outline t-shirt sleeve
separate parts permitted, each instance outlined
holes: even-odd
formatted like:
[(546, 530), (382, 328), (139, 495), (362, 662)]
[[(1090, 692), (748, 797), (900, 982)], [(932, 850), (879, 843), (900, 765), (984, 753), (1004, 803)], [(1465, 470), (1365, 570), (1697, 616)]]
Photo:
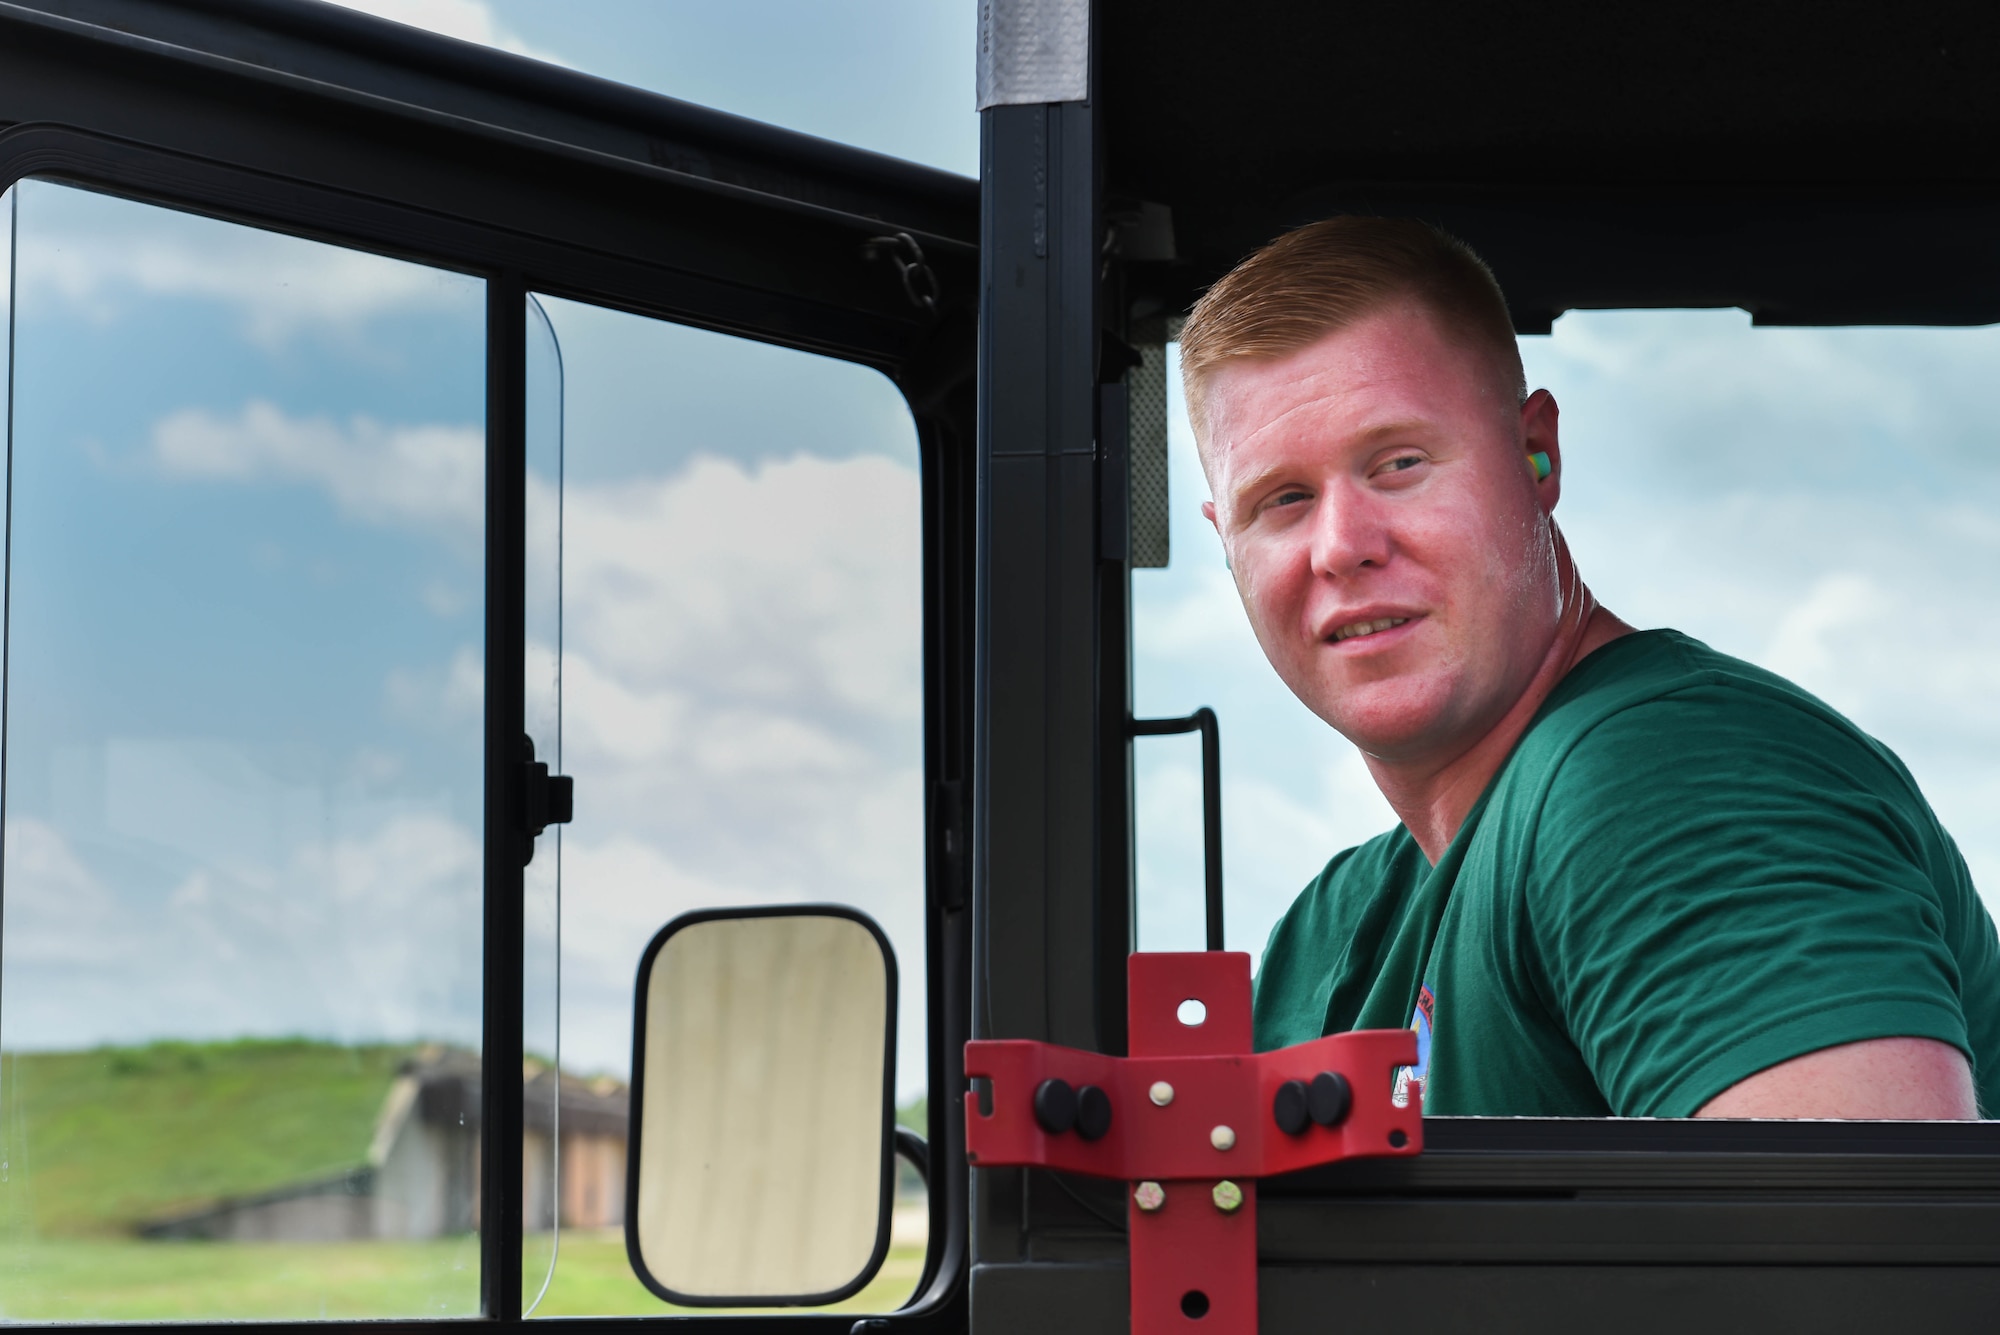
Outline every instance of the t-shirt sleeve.
[(1926, 1036), (1970, 1052), (1956, 966), (1946, 940), (1944, 900), (1929, 871), (1937, 837), (1927, 810), (1884, 755), (1838, 722), (1774, 695), (1721, 685), (1690, 688), (1616, 713), (1583, 737), (1554, 771), (1534, 828), (1524, 900), (1549, 997), (1617, 1115), (1687, 1117), (1724, 1090), (1762, 1069), (1829, 1046), (1881, 1037)]

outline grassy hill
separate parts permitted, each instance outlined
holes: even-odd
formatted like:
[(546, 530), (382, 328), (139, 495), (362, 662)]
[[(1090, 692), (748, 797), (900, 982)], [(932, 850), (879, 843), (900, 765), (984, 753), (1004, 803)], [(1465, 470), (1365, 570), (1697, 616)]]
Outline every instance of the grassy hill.
[[(369, 1242), (219, 1244), (138, 1239), (133, 1225), (187, 1207), (339, 1173), (363, 1164), (381, 1103), (412, 1046), (345, 1046), (302, 1040), (246, 1040), (207, 1044), (174, 1042), (66, 1053), (0, 1054), (0, 1321), (138, 1321), (471, 1315), (478, 1300), (478, 1243), (471, 1237)], [(617, 1230), (565, 1230), (557, 1271), (539, 1310), (544, 1315), (610, 1315), (669, 1311), (634, 1279)], [(890, 1311), (907, 1296), (923, 1265), (922, 1245), (899, 1239), (879, 1277), (836, 1311)], [(546, 1238), (530, 1241), (531, 1295), (548, 1269)], [(917, 1103), (898, 1110), (903, 1121), (922, 1127), (924, 1109)]]
[(47, 1237), (128, 1235), (137, 1223), (189, 1206), (338, 1173), (364, 1163), (378, 1111), (399, 1065), (415, 1050), (409, 1046), (346, 1046), (300, 1039), (246, 1040), (217, 1043), (168, 1042), (76, 1052), (0, 1054), (0, 1095), (11, 1191), (0, 1227), (25, 1228)]

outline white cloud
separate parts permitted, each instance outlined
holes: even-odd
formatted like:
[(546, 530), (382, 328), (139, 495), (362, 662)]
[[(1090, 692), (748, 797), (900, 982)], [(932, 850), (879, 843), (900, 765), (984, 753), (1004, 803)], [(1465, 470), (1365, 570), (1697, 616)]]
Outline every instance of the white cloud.
[(406, 722), (427, 729), (439, 726), (461, 725), (480, 719), (484, 702), (484, 663), (481, 649), (466, 644), (455, 651), (449, 663), (441, 667), (391, 670), (384, 684), (385, 701), (392, 715)]
[(19, 288), (24, 309), (31, 312), (53, 302), (101, 323), (116, 319), (145, 299), (182, 298), (220, 303), (236, 311), (246, 336), (259, 347), (275, 348), (307, 328), (328, 328), (356, 339), (368, 321), (387, 315), (457, 313), (464, 317), (467, 338), (479, 338), (483, 288), (478, 280), (399, 260), (44, 182), (32, 181), (20, 185)]
[[(1766, 667), (1799, 683), (1820, 682), (1820, 693), (1837, 706), (1851, 707), (1851, 700), (1840, 700), (1839, 666), (1846, 660), (1841, 650), (1852, 647), (1860, 632), (1894, 614), (1894, 605), (1880, 587), (1865, 575), (1833, 572), (1816, 581), (1804, 600), (1789, 609), (1777, 622), (1763, 657)], [(1836, 636), (1847, 643), (1834, 644)]]
[[(155, 846), (134, 881), (131, 840), (68, 835), (42, 820), (8, 820), (5, 959), (8, 1046), (34, 1048), (156, 1038), (298, 1033), (349, 1039), (440, 1037), (469, 1040), (478, 1034), (480, 845), (474, 832), (445, 817), (403, 810), (359, 834), (301, 841), (272, 863), (216, 846), (192, 861)], [(92, 864), (123, 865), (126, 886), (114, 896)], [(175, 862), (182, 871), (157, 880)]]
[(1883, 494), (1907, 487), (1934, 494), (1947, 468), (1955, 484), (1996, 474), (1992, 359), (2000, 350), (2000, 330), (1753, 328), (1741, 311), (1573, 312), (1558, 322), (1553, 337), (1523, 342), (1531, 382), (1550, 386), (1563, 406), (1567, 493), (1601, 494), (1606, 485), (1643, 483), (1656, 493), (1711, 497), (1751, 484), (1762, 495), (1794, 490)]
[[(569, 487), (564, 504), (563, 768), (579, 782), (578, 822), (563, 835), (571, 996), (597, 996), (607, 1025), (583, 1030), (575, 1060), (622, 1065), (625, 990), (643, 942), (673, 913), (715, 902), (831, 900), (856, 904), (880, 917), (908, 952), (923, 941), (920, 484), (913, 469), (877, 455), (831, 460), (802, 456), (750, 466), (704, 456), (673, 476)], [(230, 416), (188, 409), (157, 424), (152, 459), (172, 476), (220, 481), (287, 481), (319, 489), (344, 513), (373, 522), (478, 533), (481, 442), (473, 430), (295, 418), (259, 401)], [(383, 686), (390, 716), (426, 730), (477, 716), (484, 690), (481, 653), (467, 644), (445, 663), (390, 672)], [(311, 855), (291, 871), (336, 888), (366, 879), (334, 873), (366, 862), (364, 849)], [(208, 870), (176, 887), (181, 907), (215, 916), (219, 881)], [(530, 480), (540, 545), (553, 549), (553, 497), (545, 480)], [(547, 677), (557, 655), (539, 638), (527, 647), (531, 672)], [(922, 1037), (920, 994), (905, 1015), (912, 1064)], [(149, 774), (148, 793), (167, 781)]]
[(313, 485), (328, 495), (342, 513), (362, 520), (444, 532), (461, 543), (483, 532), (485, 498), (483, 433), (475, 426), (438, 424), (390, 426), (357, 414), (341, 425), (326, 417), (297, 418), (264, 400), (251, 400), (233, 418), (196, 408), (182, 409), (154, 423), (151, 444), (153, 461), (171, 476), (218, 481), (277, 481)]
[[(1984, 755), (2000, 754), (2000, 696), (1994, 691), (1996, 654), (2000, 654), (2000, 630), (1979, 616), (1968, 617), (1963, 590), (1924, 580), (1911, 589), (1867, 574), (1837, 572), (1823, 576), (1778, 621), (1759, 661), (1886, 735), (1941, 723)], [(1936, 753), (1941, 737), (1915, 741), (1920, 752)]]
[(643, 832), (703, 868), (758, 869), (759, 878), (842, 861), (853, 837), (851, 812), (871, 793), (909, 788), (898, 845), (920, 849), (921, 769), (921, 596), (918, 485), (914, 472), (877, 456), (836, 461), (799, 458), (750, 469), (707, 457), (674, 478), (570, 491), (565, 539), (564, 764), (591, 788), (591, 818), (605, 831)]
[[(76, 855), (62, 835), (46, 822), (19, 817), (7, 821), (4, 843), (7, 885), (4, 906), (4, 932), (0, 940), (8, 961), (67, 968), (87, 968), (131, 960), (138, 946), (126, 928), (118, 901)], [(24, 990), (16, 986), (8, 989), (8, 1001), (19, 1002)], [(10, 1022), (9, 1042), (16, 1042)]]
[(565, 1046), (563, 1064), (573, 1070), (623, 1072), (628, 1066), (631, 1040), (632, 989), (639, 955), (655, 933), (674, 917), (696, 908), (719, 908), (817, 898), (803, 887), (786, 884), (743, 885), (694, 873), (642, 833), (625, 831), (594, 839), (566, 830), (562, 848), (564, 981), (561, 1020)]
[[(683, 851), (657, 828), (611, 828), (595, 819), (564, 831), (562, 843), (563, 924), (563, 1061), (570, 1069), (623, 1071), (630, 1059), (632, 984), (640, 952), (662, 926), (689, 910), (777, 903), (838, 902), (861, 908), (877, 919), (898, 945), (903, 985), (899, 1021), (899, 1089), (921, 1090), (924, 1079), (923, 937), (921, 865), (899, 866), (912, 833), (920, 833), (916, 810), (898, 807), (885, 822), (866, 796), (835, 790), (822, 795), (821, 806), (859, 809), (859, 819), (844, 830), (838, 820), (790, 826), (773, 813), (767, 837), (795, 845), (802, 856), (781, 867), (698, 869), (699, 848)], [(812, 854), (838, 848), (844, 840), (864, 846), (860, 855), (813, 866)]]
[(573, 651), (624, 683), (673, 684), (733, 699), (783, 701), (802, 711), (836, 710), (881, 718), (911, 719), (920, 707), (920, 484), (913, 470), (871, 455), (835, 461), (803, 456), (750, 468), (712, 456), (699, 457), (678, 476), (615, 486), (573, 487), (565, 495), (565, 631)]
[[(628, 1058), (630, 986), (639, 953), (656, 928), (680, 912), (716, 904), (825, 901), (851, 903), (875, 915), (900, 945), (906, 979), (920, 976), (924, 888), (921, 699), (920, 486), (913, 470), (877, 455), (835, 461), (803, 456), (751, 466), (707, 456), (675, 475), (568, 489), (564, 533), (565, 616), (563, 769), (577, 779), (578, 822), (564, 831), (565, 1061), (584, 1067), (621, 1069)], [(922, 1081), (922, 992), (905, 990), (902, 1084)], [(551, 647), (530, 645), (531, 664), (551, 659)]]
[(347, 8), (461, 40), (512, 52), (555, 64), (567, 64), (559, 56), (529, 44), (502, 24), (485, 0), (330, 0)]

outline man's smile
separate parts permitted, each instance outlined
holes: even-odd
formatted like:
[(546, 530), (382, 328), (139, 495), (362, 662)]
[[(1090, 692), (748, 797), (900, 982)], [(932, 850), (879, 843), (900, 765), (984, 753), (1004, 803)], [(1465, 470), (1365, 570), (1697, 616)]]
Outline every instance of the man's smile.
[(1335, 612), (1320, 623), (1322, 628), (1316, 638), (1320, 643), (1344, 656), (1371, 655), (1386, 650), (1414, 633), (1429, 614), (1411, 608), (1378, 605)]
[(1383, 617), (1378, 619), (1357, 621), (1337, 628), (1330, 637), (1336, 642), (1372, 635), (1406, 623), (1410, 619), (1405, 617)]

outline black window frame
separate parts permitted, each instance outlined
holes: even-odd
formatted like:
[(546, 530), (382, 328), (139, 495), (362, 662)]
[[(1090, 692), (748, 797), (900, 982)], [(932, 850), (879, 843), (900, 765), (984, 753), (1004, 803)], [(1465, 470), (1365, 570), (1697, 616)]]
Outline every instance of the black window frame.
[[(0, 6), (0, 191), (30, 176), (466, 273), (487, 282), (486, 558), (481, 1316), (448, 1320), (313, 1321), (315, 1327), (415, 1328), (521, 1322), (523, 881), (519, 751), (524, 695), (526, 297), (539, 292), (821, 354), (881, 369), (902, 391), (917, 426), (921, 473), (927, 958), (900, 965), (927, 993), (931, 1243), (916, 1295), (874, 1329), (919, 1332), (963, 1328), (968, 1250), (961, 1088), (970, 943), (964, 793), (970, 769), (973, 342), (978, 188), (966, 179), (306, 0), (29, 0)], [(587, 1319), (593, 1332), (662, 1323), (737, 1331), (850, 1331), (855, 1315), (801, 1312), (779, 1316), (667, 1315)], [(903, 232), (921, 247), (936, 300), (922, 307), (873, 238)], [(284, 1331), (305, 1322), (227, 1323), (236, 1332)], [(552, 1330), (580, 1321), (531, 1317)]]

